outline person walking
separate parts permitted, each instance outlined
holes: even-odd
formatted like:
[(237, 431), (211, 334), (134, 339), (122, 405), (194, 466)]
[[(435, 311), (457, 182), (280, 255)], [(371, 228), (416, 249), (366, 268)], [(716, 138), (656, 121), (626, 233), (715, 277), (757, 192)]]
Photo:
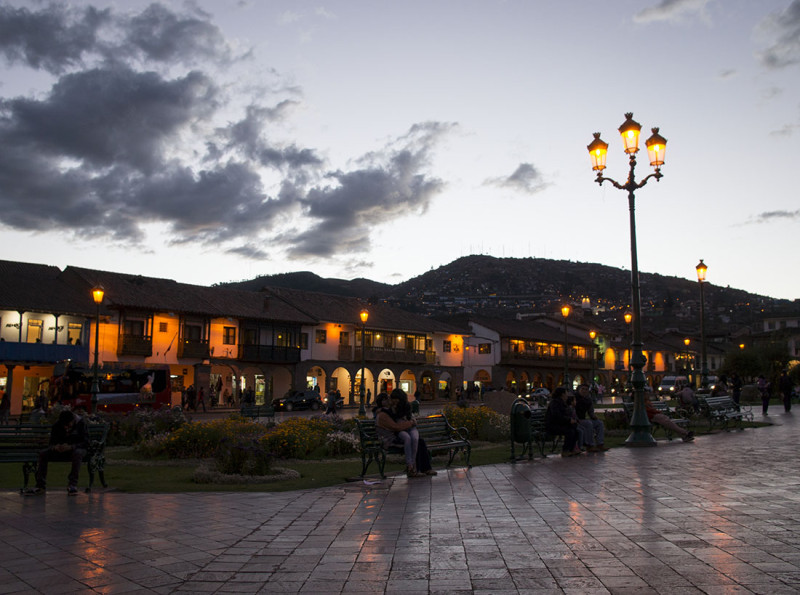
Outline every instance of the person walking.
[[(205, 391), (204, 387), (201, 387), (198, 392), (197, 401), (197, 405), (202, 407), (203, 412), (206, 413)], [(196, 412), (197, 407), (195, 407)]]
[(741, 378), (736, 372), (733, 372), (731, 378), (731, 383), (732, 397), (738, 408), (740, 403), (741, 393), (743, 386), (743, 382)]
[(761, 397), (762, 405), (762, 416), (768, 416), (768, 411), (770, 396), (770, 384), (763, 375), (759, 375), (757, 381), (757, 387), (759, 391)]
[(779, 389), (782, 394), (784, 407), (786, 413), (791, 412), (791, 400), (793, 388), (793, 383), (786, 370), (783, 370), (779, 379)]

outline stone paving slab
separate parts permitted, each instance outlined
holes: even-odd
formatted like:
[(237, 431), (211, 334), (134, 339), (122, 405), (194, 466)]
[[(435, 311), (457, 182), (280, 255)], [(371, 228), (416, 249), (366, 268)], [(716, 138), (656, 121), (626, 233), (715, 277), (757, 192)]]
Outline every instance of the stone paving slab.
[(65, 491), (50, 490), (46, 496), (25, 499), (14, 492), (0, 493), (0, 593), (404, 593), (592, 593), (765, 593), (800, 593), (800, 476), (797, 458), (800, 411), (787, 415), (774, 406), (769, 419), (775, 426), (698, 437), (694, 443), (660, 441), (657, 448), (636, 449), (616, 448), (606, 453), (564, 459), (560, 457), (445, 471), (433, 478), (391, 478), (373, 486), (357, 483), (309, 491), (258, 494), (216, 493), (157, 495), (104, 492), (68, 498)]

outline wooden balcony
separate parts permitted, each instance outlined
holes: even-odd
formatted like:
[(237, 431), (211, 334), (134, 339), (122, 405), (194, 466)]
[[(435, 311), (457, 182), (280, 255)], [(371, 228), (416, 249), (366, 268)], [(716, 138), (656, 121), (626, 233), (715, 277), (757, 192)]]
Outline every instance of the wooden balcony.
[[(364, 356), (365, 361), (373, 363), (397, 363), (418, 364), (435, 363), (436, 359), (436, 355), (435, 351), (396, 349), (389, 348), (373, 347), (368, 346), (365, 351)], [(361, 361), (362, 353), (360, 346), (355, 346), (352, 361)]]
[(140, 335), (128, 335), (122, 334), (119, 338), (117, 351), (117, 355), (124, 355), (141, 356), (148, 357), (152, 356), (152, 337)]
[(183, 358), (204, 359), (208, 358), (210, 354), (208, 340), (195, 341), (189, 340), (183, 340), (179, 342), (178, 349), (178, 357)]
[(300, 348), (294, 347), (285, 347), (270, 345), (239, 345), (239, 361), (259, 363), (296, 363), (300, 362)]

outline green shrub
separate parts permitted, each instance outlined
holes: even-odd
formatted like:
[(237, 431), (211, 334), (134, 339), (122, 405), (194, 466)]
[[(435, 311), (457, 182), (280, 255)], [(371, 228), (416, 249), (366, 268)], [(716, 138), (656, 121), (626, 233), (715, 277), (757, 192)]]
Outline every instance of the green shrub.
[(325, 440), (325, 447), (329, 456), (334, 456), (354, 454), (359, 451), (360, 443), (359, 439), (352, 433), (337, 430), (327, 434)]
[(223, 438), (217, 450), (215, 458), (216, 468), (219, 473), (230, 475), (264, 476), (271, 471), (271, 455), (266, 451), (258, 438), (251, 436), (242, 438), (235, 438), (227, 437)]
[(101, 417), (110, 424), (110, 428), (107, 443), (111, 446), (130, 446), (157, 435), (172, 432), (188, 422), (181, 408), (163, 408), (158, 410), (144, 409), (137, 409), (126, 414), (110, 413), (102, 413)]
[(309, 419), (298, 417), (292, 417), (272, 428), (263, 436), (262, 440), (267, 451), (280, 458), (303, 458), (324, 446), (326, 437), (331, 429), (330, 421), (318, 417)]
[(223, 439), (237, 437), (243, 439), (248, 437), (259, 438), (268, 430), (262, 425), (256, 422), (233, 417), (204, 423), (196, 422), (187, 423), (171, 433), (164, 446), (166, 454), (175, 458), (211, 458), (215, 455)]
[(450, 424), (455, 428), (464, 427), (468, 429), (470, 440), (479, 440), (497, 442), (508, 440), (510, 436), (510, 423), (509, 416), (498, 413), (485, 406), (464, 408), (448, 404), (443, 411)]

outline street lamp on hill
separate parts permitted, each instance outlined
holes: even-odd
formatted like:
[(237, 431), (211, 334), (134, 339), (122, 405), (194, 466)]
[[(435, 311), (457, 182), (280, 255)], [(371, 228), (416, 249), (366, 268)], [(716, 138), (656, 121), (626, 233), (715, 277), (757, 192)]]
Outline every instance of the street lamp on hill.
[(571, 307), (567, 304), (561, 307), (562, 316), (564, 320), (564, 335), (565, 339), (564, 344), (564, 386), (568, 389), (570, 388), (569, 375), (568, 346), (568, 334), (567, 319), (571, 312)]
[(643, 351), (641, 321), (641, 312), (638, 263), (635, 223), (635, 191), (642, 188), (652, 177), (659, 181), (662, 176), (660, 168), (664, 163), (664, 156), (666, 141), (658, 132), (658, 128), (653, 128), (651, 137), (645, 142), (651, 166), (655, 167), (655, 172), (645, 177), (638, 183), (635, 178), (636, 155), (639, 149), (638, 145), (641, 126), (632, 119), (632, 113), (625, 113), (626, 119), (619, 129), (625, 153), (629, 154), (629, 171), (627, 181), (622, 184), (603, 176), (602, 172), (606, 167), (606, 160), (608, 144), (600, 139), (600, 133), (594, 133), (594, 139), (588, 146), (593, 170), (597, 172), (596, 182), (601, 185), (606, 181), (612, 184), (615, 188), (626, 191), (628, 196), (631, 252), (631, 290), (633, 310), (632, 372), (632, 382), (634, 389), (634, 409), (631, 421), (632, 432), (625, 444), (629, 446), (655, 446), (656, 443), (650, 432), (650, 424), (645, 411), (644, 402), (645, 376), (643, 370), (647, 362)]

